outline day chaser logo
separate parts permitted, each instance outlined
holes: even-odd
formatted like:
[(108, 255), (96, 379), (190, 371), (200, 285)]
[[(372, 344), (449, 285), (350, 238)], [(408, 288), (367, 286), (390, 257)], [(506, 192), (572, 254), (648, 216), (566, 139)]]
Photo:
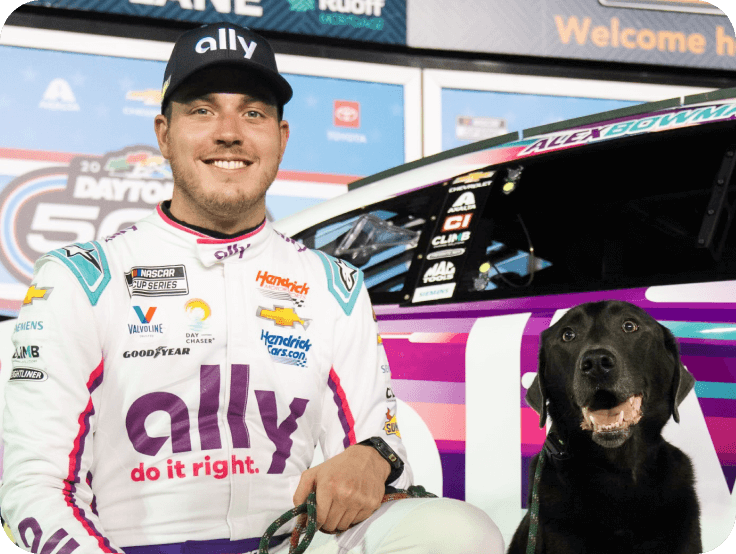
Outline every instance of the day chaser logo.
[(312, 345), (309, 339), (303, 339), (299, 336), (290, 335), (287, 337), (261, 330), (261, 339), (266, 345), (271, 358), (274, 362), (302, 367), (306, 367), (307, 353)]
[(446, 281), (452, 280), (454, 278), (456, 269), (453, 263), (449, 261), (442, 261), (434, 264), (426, 271), (423, 277), (423, 283), (428, 283)]
[(300, 318), (293, 308), (286, 308), (279, 306), (275, 306), (273, 310), (271, 310), (259, 306), (256, 313), (257, 317), (270, 320), (278, 326), (295, 328), (294, 327), (297, 322), (306, 330), (312, 319)]
[(211, 333), (203, 332), (209, 330), (209, 319), (212, 313), (211, 309), (208, 303), (202, 299), (198, 298), (194, 298), (185, 303), (185, 311), (190, 322), (189, 326), (190, 332), (186, 332), (186, 341), (188, 344), (201, 343), (211, 343), (215, 340)]
[(172, 266), (134, 267), (124, 275), (131, 296), (163, 296), (184, 295), (189, 293), (186, 269), (184, 265), (176, 265)]
[(27, 283), (32, 279), (34, 262), (41, 255), (74, 243), (85, 244), (114, 234), (149, 214), (160, 201), (171, 198), (173, 183), (169, 165), (156, 149), (148, 146), (134, 146), (99, 157), (81, 156), (73, 158), (67, 166), (40, 169), (16, 177), (0, 192), (0, 246), (2, 263), (18, 281)]
[(288, 278), (284, 278), (276, 275), (270, 274), (266, 271), (259, 270), (255, 281), (260, 283), (260, 290), (261, 294), (269, 298), (280, 301), (293, 302), (295, 306), (299, 307), (303, 306), (306, 296), (309, 291), (309, 286), (305, 283), (300, 284), (296, 281), (292, 281)]

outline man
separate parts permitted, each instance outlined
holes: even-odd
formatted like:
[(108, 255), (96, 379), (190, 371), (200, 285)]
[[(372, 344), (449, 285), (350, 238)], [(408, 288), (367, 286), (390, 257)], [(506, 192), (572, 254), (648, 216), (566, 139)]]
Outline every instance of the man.
[[(154, 122), (161, 153), (169, 160), (174, 178), (173, 197), (145, 219), (105, 240), (67, 246), (40, 258), (14, 333), (15, 347), (31, 354), (16, 360), (6, 391), (5, 468), (0, 504), (18, 545), (33, 552), (163, 554), (253, 552), (270, 522), (316, 490), (319, 526), (328, 533), (352, 528), (338, 538), (324, 535), (308, 550), (354, 552), (502, 552), (499, 532), (483, 512), (462, 502), (445, 499), (409, 499), (380, 504), (386, 484), (405, 489), (413, 480), (402, 441), (385, 423), (396, 415), (396, 401), (385, 397), (391, 376), (380, 369), (387, 365), (361, 272), (347, 263), (308, 249), (275, 232), (265, 218), (265, 193), (275, 177), (290, 133), (281, 111), (292, 95), (291, 87), (277, 71), (274, 54), (264, 38), (233, 24), (214, 24), (187, 32), (177, 41), (165, 72), (161, 113)], [(288, 527), (272, 540), (272, 552), (286, 552)], [(316, 443), (320, 443), (327, 461), (309, 470)]]

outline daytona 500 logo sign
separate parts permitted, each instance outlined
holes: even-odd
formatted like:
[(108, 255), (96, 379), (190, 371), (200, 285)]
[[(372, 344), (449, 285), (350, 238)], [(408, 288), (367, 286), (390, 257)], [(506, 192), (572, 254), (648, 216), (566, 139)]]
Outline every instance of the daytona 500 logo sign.
[(24, 284), (32, 279), (34, 261), (46, 252), (75, 242), (82, 243), (110, 236), (149, 214), (160, 201), (171, 198), (173, 183), (169, 164), (154, 148), (147, 146), (133, 146), (98, 157), (76, 157), (65, 167), (39, 169), (17, 177), (7, 185), (0, 196), (0, 247), (3, 253), (2, 262), (15, 278)]

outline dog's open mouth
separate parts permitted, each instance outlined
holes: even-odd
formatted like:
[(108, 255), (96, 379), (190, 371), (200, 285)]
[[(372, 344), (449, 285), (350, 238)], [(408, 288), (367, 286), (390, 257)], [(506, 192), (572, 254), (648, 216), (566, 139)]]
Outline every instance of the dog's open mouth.
[(583, 421), (580, 426), (584, 430), (590, 430), (596, 433), (613, 433), (621, 430), (626, 429), (639, 422), (642, 416), (641, 406), (643, 396), (640, 394), (631, 396), (621, 403), (611, 408), (603, 409), (591, 410), (587, 407), (582, 407)]

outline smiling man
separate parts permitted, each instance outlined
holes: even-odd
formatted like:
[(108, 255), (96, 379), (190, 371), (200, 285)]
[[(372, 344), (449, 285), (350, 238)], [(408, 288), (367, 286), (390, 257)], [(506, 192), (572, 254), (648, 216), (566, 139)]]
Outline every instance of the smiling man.
[[(381, 502), (386, 487), (407, 488), (413, 480), (397, 425), (397, 403), (384, 392), (391, 386), (386, 359), (361, 271), (345, 262), (307, 248), (274, 231), (266, 219), (265, 194), (275, 178), (290, 135), (282, 110), (293, 94), (288, 82), (278, 73), (271, 45), (248, 29), (225, 23), (204, 26), (185, 33), (176, 43), (165, 72), (161, 112), (153, 123), (161, 152), (170, 163), (174, 180), (173, 198), (133, 226), (104, 240), (66, 246), (41, 257), (36, 265), (30, 294), (22, 309), (13, 339), (17, 348), (35, 356), (16, 360), (6, 391), (4, 480), (0, 492), (1, 512), (21, 547), (33, 552), (157, 554), (217, 554), (254, 552), (269, 523), (316, 491), (318, 524), (327, 534), (318, 535), (308, 553), (500, 553), (504, 549), (498, 529), (482, 510), (453, 499), (421, 498)], [(288, 527), (273, 539), (271, 552), (288, 552)], [(310, 468), (318, 443), (327, 461)]]

